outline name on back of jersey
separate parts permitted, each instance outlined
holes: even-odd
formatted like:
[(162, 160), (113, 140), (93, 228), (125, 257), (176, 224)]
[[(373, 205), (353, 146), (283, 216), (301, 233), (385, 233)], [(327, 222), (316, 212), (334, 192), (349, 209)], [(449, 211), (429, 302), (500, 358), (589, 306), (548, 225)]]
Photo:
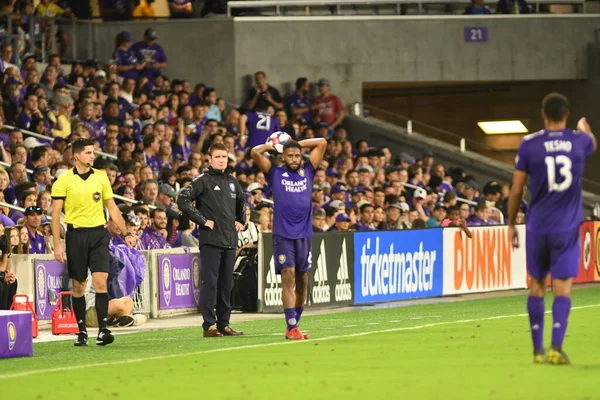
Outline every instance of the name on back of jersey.
[(550, 153), (555, 152), (571, 152), (572, 148), (572, 144), (571, 141), (565, 140), (552, 140), (544, 142), (544, 146), (546, 150), (546, 152)]

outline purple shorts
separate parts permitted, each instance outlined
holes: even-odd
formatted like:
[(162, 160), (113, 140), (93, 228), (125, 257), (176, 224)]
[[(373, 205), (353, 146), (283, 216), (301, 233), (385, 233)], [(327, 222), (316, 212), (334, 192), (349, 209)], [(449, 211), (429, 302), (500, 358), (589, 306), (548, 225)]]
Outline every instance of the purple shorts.
[(276, 273), (281, 275), (281, 270), (287, 268), (295, 268), (296, 273), (307, 273), (310, 271), (312, 262), (312, 245), (311, 238), (289, 239), (273, 234), (273, 251)]
[(530, 275), (537, 280), (543, 280), (550, 273), (552, 278), (563, 279), (574, 278), (578, 276), (580, 261), (580, 229), (578, 227), (572, 230), (564, 232), (549, 234), (536, 234), (528, 233), (526, 240), (526, 248), (527, 268)]

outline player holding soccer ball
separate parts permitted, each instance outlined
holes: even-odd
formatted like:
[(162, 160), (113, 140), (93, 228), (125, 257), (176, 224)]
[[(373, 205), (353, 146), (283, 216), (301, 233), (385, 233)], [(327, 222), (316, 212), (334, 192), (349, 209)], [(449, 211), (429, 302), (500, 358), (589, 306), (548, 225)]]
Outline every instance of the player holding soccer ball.
[[(578, 132), (566, 128), (569, 111), (568, 101), (562, 94), (552, 93), (545, 97), (542, 104), (542, 113), (545, 129), (525, 136), (519, 147), (508, 206), (509, 238), (516, 248), (519, 244), (515, 222), (528, 176), (530, 177), (531, 205), (527, 220), (526, 260), (531, 281), (527, 305), (534, 351), (534, 363), (569, 364), (569, 359), (562, 350), (571, 304), (571, 291), (572, 281), (578, 274), (580, 262), (579, 228), (582, 221), (582, 191), (581, 180), (583, 175), (585, 159), (597, 149), (596, 139), (584, 117), (577, 123)], [(544, 297), (547, 290), (547, 274), (551, 274), (554, 299), (552, 310), (553, 319), (551, 348), (546, 356), (543, 343), (544, 317)]]
[[(251, 154), (255, 162), (264, 173), (273, 192), (274, 208), (273, 233), (273, 252), (275, 259), (276, 273), (281, 274), (283, 284), (282, 297), (287, 328), (285, 339), (298, 340), (309, 338), (298, 330), (298, 326), (306, 299), (308, 287), (308, 272), (310, 271), (312, 255), (311, 251), (312, 225), (312, 188), (315, 172), (322, 160), (328, 144), (324, 138), (303, 140), (299, 142), (292, 140), (285, 132), (276, 132), (269, 137), (267, 143), (253, 148)], [(270, 159), (263, 154), (271, 150), (279, 150), (282, 154), (283, 166), (272, 165)], [(304, 160), (301, 152), (303, 148), (311, 149), (309, 160)]]

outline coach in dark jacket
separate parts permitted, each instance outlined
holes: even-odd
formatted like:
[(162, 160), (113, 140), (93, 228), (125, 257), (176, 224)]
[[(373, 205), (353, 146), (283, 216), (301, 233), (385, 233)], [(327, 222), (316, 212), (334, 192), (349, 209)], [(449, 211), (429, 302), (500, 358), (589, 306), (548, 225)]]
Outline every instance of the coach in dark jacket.
[[(237, 180), (226, 172), (228, 157), (227, 148), (222, 144), (212, 144), (208, 151), (211, 158), (211, 165), (207, 171), (193, 180), (191, 185), (181, 190), (177, 203), (180, 211), (193, 221), (199, 225), (200, 267), (200, 308), (203, 315), (204, 337), (235, 336), (244, 334), (229, 327), (231, 308), (230, 302), (233, 285), (233, 273), (237, 244), (237, 232), (243, 229), (245, 221), (245, 196)], [(217, 299), (215, 316), (215, 294)], [(195, 201), (196, 207), (191, 203)]]

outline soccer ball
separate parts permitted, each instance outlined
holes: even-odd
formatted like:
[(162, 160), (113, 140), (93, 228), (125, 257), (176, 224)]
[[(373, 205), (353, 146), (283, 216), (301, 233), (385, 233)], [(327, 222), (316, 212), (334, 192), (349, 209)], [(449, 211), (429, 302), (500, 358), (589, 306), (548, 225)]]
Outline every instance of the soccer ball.
[(286, 142), (291, 139), (291, 137), (288, 133), (279, 131), (270, 135), (266, 143), (272, 145), (275, 150), (279, 153), (281, 154), (283, 151), (283, 147)]

